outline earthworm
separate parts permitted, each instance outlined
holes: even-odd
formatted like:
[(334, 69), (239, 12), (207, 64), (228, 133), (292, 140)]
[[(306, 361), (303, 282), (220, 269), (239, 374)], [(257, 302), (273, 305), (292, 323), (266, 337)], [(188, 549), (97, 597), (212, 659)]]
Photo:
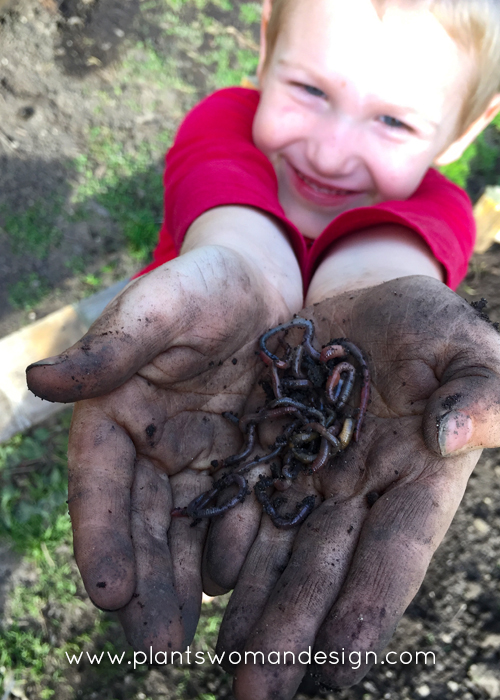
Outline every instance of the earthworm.
[[(328, 400), (338, 409), (343, 408), (354, 386), (355, 378), (355, 368), (349, 362), (341, 362), (336, 366), (327, 380), (326, 385), (326, 392)], [(347, 374), (347, 378), (340, 382), (342, 373)], [(339, 390), (333, 392), (334, 388)]]
[(310, 472), (314, 473), (318, 471), (325, 466), (330, 456), (330, 444), (326, 438), (322, 437), (319, 451), (317, 456), (313, 463), (310, 466)]
[[(302, 343), (307, 350), (315, 359), (319, 358), (319, 353), (311, 346), (310, 342), (314, 333), (314, 327), (311, 321), (296, 316), (292, 321), (280, 325), (266, 332), (260, 339), (259, 343), (261, 351), (278, 369), (286, 369), (290, 366), (289, 362), (282, 360), (268, 350), (266, 343), (269, 338), (279, 332), (289, 330), (296, 327), (305, 329), (305, 331)], [(263, 361), (267, 364), (266, 360)]]
[(331, 344), (323, 348), (320, 354), (320, 362), (325, 363), (331, 359), (336, 358), (340, 358), (345, 357), (346, 354), (344, 349), (341, 345), (335, 344)]
[(304, 375), (301, 370), (301, 366), (304, 350), (303, 345), (298, 345), (292, 352), (292, 356), (291, 367), (292, 373), (295, 379), (299, 380), (304, 378)]
[[(278, 491), (287, 491), (301, 471), (311, 475), (325, 468), (339, 451), (347, 449), (353, 436), (358, 441), (369, 401), (370, 377), (368, 366), (361, 350), (350, 341), (344, 338), (333, 340), (319, 352), (312, 345), (315, 327), (311, 321), (295, 316), (292, 321), (282, 324), (266, 332), (259, 341), (259, 354), (264, 364), (269, 368), (271, 383), (265, 382), (272, 390), (273, 398), (268, 397), (262, 409), (244, 415), (240, 418), (229, 412), (221, 414), (238, 427), (244, 436), (244, 445), (240, 452), (220, 461), (217, 470), (223, 467), (232, 467), (231, 471), (214, 484), (212, 489), (200, 495), (184, 508), (175, 508), (172, 517), (189, 516), (196, 522), (201, 518), (221, 515), (242, 501), (248, 492), (246, 480), (243, 475), (258, 465), (271, 462), (271, 477), (261, 475), (254, 489), (258, 501), (277, 527), (290, 528), (302, 522), (314, 508), (315, 496), (308, 496), (298, 503), (293, 513), (280, 515), (277, 510), (284, 501), (282, 497), (271, 500), (268, 490), (272, 487)], [(288, 419), (288, 423), (266, 454), (249, 458), (255, 450), (257, 425), (280, 419)], [(211, 502), (230, 485), (238, 485), (238, 493), (221, 506), (210, 506)], [(357, 376), (361, 376), (360, 397), (357, 414), (352, 407), (345, 408), (355, 387)], [(287, 331), (293, 329), (303, 329), (302, 339), (294, 348), (285, 341)], [(278, 339), (279, 351), (285, 356), (281, 358), (268, 349), (266, 342), (277, 333), (284, 333)], [(353, 358), (356, 368), (348, 359)]]
[(342, 429), (338, 437), (343, 450), (348, 446), (352, 438), (354, 431), (354, 421), (350, 418), (346, 418), (343, 425)]
[(245, 445), (241, 453), (232, 456), (222, 461), (224, 466), (230, 466), (238, 463), (246, 459), (251, 453), (254, 448), (255, 442), (255, 437), (256, 427), (255, 423), (250, 423), (248, 426)]
[[(233, 472), (223, 477), (214, 486), (210, 491), (203, 493), (192, 501), (186, 507), (173, 509), (171, 513), (171, 517), (190, 517), (196, 520), (206, 517), (214, 517), (222, 514), (234, 507), (237, 503), (242, 502), (247, 494), (247, 480), (240, 474)], [(238, 493), (225, 503), (219, 506), (207, 507), (210, 502), (218, 495), (220, 491), (235, 483), (239, 488)]]
[(312, 407), (309, 407), (302, 403), (298, 401), (291, 398), (286, 397), (279, 399), (273, 401), (269, 404), (271, 408), (286, 407), (292, 407), (296, 409), (300, 412), (303, 412), (307, 414), (314, 415), (320, 422), (324, 422), (324, 417), (322, 412)]
[(277, 503), (281, 503), (281, 498), (273, 503), (270, 499), (266, 492), (268, 488), (274, 485), (274, 480), (270, 478), (261, 477), (254, 488), (257, 499), (262, 506), (265, 513), (268, 514), (275, 526), (282, 529), (289, 529), (303, 522), (313, 509), (315, 501), (315, 496), (306, 496), (301, 503), (297, 504), (296, 509), (294, 514), (280, 515), (276, 510)]
[(370, 373), (365, 359), (358, 347), (346, 339), (342, 339), (334, 342), (336, 342), (347, 350), (359, 363), (361, 368), (363, 379), (361, 390), (360, 406), (356, 424), (355, 435), (356, 443), (359, 439), (360, 433), (368, 405), (370, 390)]

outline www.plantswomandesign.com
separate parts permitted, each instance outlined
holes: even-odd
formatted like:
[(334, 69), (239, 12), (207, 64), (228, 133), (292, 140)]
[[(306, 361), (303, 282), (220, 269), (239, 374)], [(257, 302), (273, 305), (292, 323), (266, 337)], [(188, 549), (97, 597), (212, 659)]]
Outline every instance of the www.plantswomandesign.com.
[[(420, 651), (412, 653), (408, 651), (398, 652), (391, 651), (380, 657), (373, 651), (359, 652), (361, 651), (339, 652), (334, 651), (327, 653), (318, 651), (313, 654), (311, 646), (307, 650), (296, 654), (290, 651), (272, 651), (268, 653), (247, 651), (242, 654), (236, 651), (229, 653), (227, 657), (230, 663), (234, 665), (244, 663), (280, 665), (279, 664), (293, 665), (297, 663), (307, 665), (314, 663), (318, 665), (330, 664), (335, 665), (347, 665), (356, 670), (364, 663), (372, 665), (383, 664), (395, 665), (399, 663), (406, 665), (415, 664), (436, 665), (436, 654), (431, 651)], [(69, 664), (79, 665), (85, 662), (95, 665), (108, 662), (113, 665), (130, 664), (135, 670), (138, 666), (149, 665), (165, 665), (169, 664), (188, 665), (194, 664), (201, 665), (206, 663), (221, 665), (226, 656), (226, 651), (219, 654), (208, 651), (200, 651), (192, 652), (189, 646), (184, 653), (176, 652), (158, 651), (154, 653), (151, 646), (148, 654), (142, 651), (134, 651), (131, 658), (126, 658), (126, 650), (119, 655), (104, 651), (99, 654), (93, 654), (88, 652), (71, 655), (65, 652)]]

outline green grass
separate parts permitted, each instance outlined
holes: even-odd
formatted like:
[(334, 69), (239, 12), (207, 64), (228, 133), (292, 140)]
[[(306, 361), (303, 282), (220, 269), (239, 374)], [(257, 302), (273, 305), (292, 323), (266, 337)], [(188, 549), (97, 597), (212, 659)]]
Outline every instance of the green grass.
[(256, 72), (258, 61), (258, 56), (252, 51), (248, 49), (235, 49), (233, 36), (223, 34), (214, 36), (213, 43), (214, 47), (203, 59), (206, 63), (213, 71), (213, 79), (217, 88), (227, 87), (240, 84), (243, 77), (247, 76), (251, 76)]
[(9, 292), (8, 296), (9, 302), (13, 308), (21, 310), (29, 311), (35, 307), (51, 290), (49, 283), (46, 279), (34, 272), (23, 276), (16, 282), (9, 286)]
[[(123, 61), (120, 71), (120, 79), (122, 83), (133, 84), (137, 86), (152, 86), (156, 88), (171, 89), (190, 94), (195, 94), (195, 88), (184, 81), (179, 74), (179, 67), (176, 61), (171, 57), (158, 52), (150, 42), (144, 41), (136, 44), (127, 54)], [(165, 20), (174, 25), (165, 31), (178, 39), (185, 39), (192, 43), (198, 33), (190, 26), (183, 26), (177, 15), (167, 15)], [(114, 89), (120, 91), (119, 85)]]
[(483, 177), (488, 184), (495, 185), (500, 183), (500, 174), (499, 170), (500, 158), (500, 115), (497, 115), (490, 126), (467, 148), (459, 160), (439, 169), (442, 173), (460, 187), (466, 188), (469, 180), (479, 175)]
[[(162, 212), (163, 194), (162, 181), (163, 155), (171, 143), (174, 127), (152, 129), (143, 143), (130, 142), (130, 131), (110, 128), (110, 118), (118, 101), (129, 106), (132, 113), (162, 110), (165, 93), (173, 96), (172, 119), (174, 123), (203, 94), (225, 86), (240, 84), (242, 77), (255, 73), (258, 58), (250, 29), (237, 29), (224, 22), (224, 13), (234, 13), (234, 4), (228, 0), (147, 0), (142, 3), (138, 22), (145, 28), (143, 41), (132, 43), (124, 41), (121, 59), (114, 66), (115, 75), (112, 84), (94, 93), (99, 102), (93, 108), (94, 124), (87, 132), (81, 154), (68, 166), (66, 183), (71, 185), (70, 202), (77, 207), (74, 218), (66, 213), (63, 198), (57, 195), (46, 201), (37, 200), (23, 212), (0, 211), (0, 216), (14, 253), (42, 260), (61, 244), (62, 237), (59, 223), (90, 219), (91, 215), (86, 209), (86, 203), (92, 200), (104, 206), (123, 233), (124, 246), (130, 255), (142, 263), (148, 260), (156, 243)], [(50, 288), (42, 277), (33, 273), (10, 288), (10, 304), (17, 309), (30, 310), (40, 303)], [(239, 6), (240, 21), (249, 28), (259, 22), (260, 11), (259, 2), (248, 2)], [(68, 269), (84, 276), (86, 262), (66, 262)], [(152, 22), (162, 33), (148, 36), (148, 22)], [(98, 288), (98, 280), (89, 275), (85, 282), (91, 288)], [(209, 16), (211, 8), (217, 8), (219, 19)], [(200, 74), (205, 85), (200, 93)], [(197, 86), (189, 78), (195, 75)]]
[[(131, 255), (141, 261), (145, 261), (150, 255), (157, 241), (159, 223), (162, 217), (162, 176), (156, 153), (165, 151), (171, 139), (171, 133), (167, 130), (158, 135), (155, 147), (148, 143), (141, 144), (136, 153), (127, 153), (126, 145), (114, 137), (109, 128), (92, 128), (88, 136), (88, 153), (79, 157), (76, 161), (75, 166), (80, 175), (80, 183), (75, 193), (74, 200), (78, 208), (78, 217), (86, 218), (85, 202), (92, 199), (107, 209), (111, 217), (122, 229), (125, 242)], [(102, 174), (97, 175), (98, 169), (102, 164), (105, 168)], [(88, 283), (93, 284), (89, 276)]]
[[(119, 639), (120, 633), (108, 615), (92, 608), (82, 598), (71, 557), (71, 529), (67, 506), (67, 436), (71, 417), (70, 412), (64, 412), (56, 423), (47, 428), (38, 428), (25, 435), (18, 435), (0, 447), (0, 533), (3, 539), (30, 564), (36, 575), (30, 577), (29, 584), (16, 586), (9, 596), (7, 611), (12, 623), (0, 631), (0, 675), (6, 680), (13, 679), (20, 688), (27, 685), (31, 690), (30, 697), (51, 698), (55, 693), (54, 689), (63, 678), (67, 663), (65, 652), (71, 654), (84, 649), (105, 649), (112, 643), (106, 638), (111, 634), (112, 639)], [(83, 627), (71, 635), (62, 634), (61, 623), (72, 609), (84, 606), (92, 611)], [(46, 614), (51, 610), (56, 611), (55, 615)]]
[(229, 12), (233, 6), (230, 0), (160, 0), (160, 4), (157, 0), (150, 0), (150, 2), (145, 2), (142, 9), (150, 9), (154, 7), (158, 7), (159, 4), (166, 6), (177, 12), (189, 5), (193, 6), (200, 11), (204, 10), (211, 4), (218, 8)]
[(12, 250), (15, 254), (22, 255), (31, 254), (40, 259), (46, 258), (52, 248), (58, 245), (61, 239), (61, 234), (56, 224), (57, 218), (62, 213), (63, 199), (55, 194), (50, 200), (37, 199), (23, 211), (12, 212), (4, 205), (0, 211), (0, 214), (4, 220), (3, 227), (9, 237)]
[[(14, 679), (35, 683), (43, 678), (46, 659), (51, 649), (49, 634), (43, 612), (50, 605), (64, 605), (75, 600), (76, 587), (67, 558), (60, 551), (61, 545), (70, 546), (70, 525), (66, 502), (67, 485), (66, 452), (70, 416), (66, 412), (54, 429), (39, 428), (26, 435), (18, 435), (0, 447), (0, 535), (36, 569), (37, 577), (31, 586), (18, 586), (12, 591), (8, 606), (9, 614), (14, 622), (0, 633), (0, 665), (5, 676), (9, 672)], [(51, 697), (46, 691), (44, 697)]]
[(67, 435), (69, 427), (70, 415), (65, 413), (60, 422), (53, 430), (38, 428), (25, 435), (19, 434), (0, 447), (0, 535), (9, 537), (16, 550), (38, 562), (45, 561), (57, 546), (69, 538), (70, 524), (66, 506), (67, 492), (67, 469), (66, 465)]
[[(10, 594), (6, 608), (8, 623), (0, 633), (0, 694), (13, 683), (17, 693), (25, 692), (30, 697), (45, 698), (58, 697), (58, 689), (65, 688), (68, 693), (72, 692), (67, 656), (87, 651), (92, 654), (110, 651), (113, 655), (126, 652), (126, 660), (131, 658), (131, 650), (126, 644), (117, 621), (113, 616), (96, 610), (87, 600), (72, 562), (70, 521), (67, 512), (67, 468), (66, 464), (67, 436), (71, 417), (70, 412), (65, 412), (48, 426), (18, 435), (0, 447), (0, 536), (28, 562), (33, 572), (27, 584), (16, 586)], [(228, 595), (202, 607), (201, 620), (192, 646), (193, 650), (214, 651), (218, 630)], [(86, 669), (85, 681), (87, 695), (122, 684), (130, 669), (127, 663), (116, 665), (106, 662)], [(183, 677), (179, 683), (179, 694), (193, 672), (202, 678), (205, 671), (198, 666), (178, 667)], [(145, 665), (137, 668), (133, 675), (140, 685), (149, 672)], [(210, 694), (198, 695), (198, 700), (210, 698)], [(67, 619), (78, 621), (68, 624)]]
[(261, 17), (261, 4), (257, 2), (248, 2), (240, 5), (239, 12), (239, 16), (240, 20), (246, 24), (250, 25), (255, 24), (259, 24)]

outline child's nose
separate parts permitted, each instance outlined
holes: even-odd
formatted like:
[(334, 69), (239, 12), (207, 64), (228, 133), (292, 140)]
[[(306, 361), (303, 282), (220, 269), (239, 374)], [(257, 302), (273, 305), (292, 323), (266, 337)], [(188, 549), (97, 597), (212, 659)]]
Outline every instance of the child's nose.
[(359, 166), (361, 160), (360, 145), (360, 135), (354, 125), (330, 118), (327, 122), (319, 125), (312, 131), (308, 143), (308, 157), (311, 164), (319, 175), (328, 176), (346, 177), (353, 174)]

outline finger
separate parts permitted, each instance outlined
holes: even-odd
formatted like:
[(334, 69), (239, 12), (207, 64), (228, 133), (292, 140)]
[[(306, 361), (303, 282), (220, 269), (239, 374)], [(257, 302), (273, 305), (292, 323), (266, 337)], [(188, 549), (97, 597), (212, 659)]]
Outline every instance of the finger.
[(123, 607), (130, 599), (134, 591), (135, 581), (135, 563), (130, 530), (130, 490), (132, 486), (134, 471), (135, 449), (130, 439), (124, 430), (110, 419), (92, 402), (85, 402), (75, 407), (70, 435), (68, 455), (69, 472), (68, 477), (69, 494), (68, 503), (73, 528), (75, 556), (87, 591), (94, 604), (103, 609), (114, 610)]
[[(263, 455), (272, 453), (277, 435), (281, 433), (285, 424), (283, 420), (270, 420), (260, 425), (258, 431), (260, 448), (256, 448), (261, 454), (255, 453), (240, 465), (250, 466), (249, 472), (242, 472), (247, 481), (248, 496), (238, 507), (226, 512), (222, 518), (217, 518), (211, 523), (203, 556), (203, 580), (205, 592), (211, 595), (220, 595), (234, 588), (242, 567), (259, 530), (262, 514), (262, 507), (255, 496), (254, 488), (260, 477), (269, 475), (271, 458), (266, 460)], [(244, 408), (247, 415), (257, 412), (261, 407), (264, 401), (262, 389), (255, 390)], [(251, 468), (252, 460), (263, 460)]]
[[(200, 362), (209, 358), (215, 366), (251, 339), (257, 338), (268, 323), (266, 303), (245, 292), (247, 282), (240, 258), (228, 250), (206, 247), (180, 256), (135, 281), (108, 306), (83, 339), (60, 355), (30, 365), (27, 369), (27, 380), (30, 391), (48, 401), (69, 402), (104, 395), (122, 384), (162, 352), (161, 371), (152, 372), (154, 377), (159, 375), (166, 383), (193, 377), (200, 373)], [(241, 324), (241, 318), (247, 319), (249, 323)]]
[(454, 295), (445, 310), (453, 310), (454, 332), (448, 337), (444, 338), (440, 352), (436, 358), (437, 376), (441, 384), (427, 402), (424, 414), (423, 427), (427, 447), (436, 455), (444, 456), (485, 447), (500, 447), (500, 334), (463, 300)]
[(234, 588), (245, 559), (257, 535), (262, 515), (262, 509), (253, 492), (253, 488), (258, 479), (258, 471), (246, 475), (250, 494), (236, 507), (216, 518), (211, 522), (204, 551), (202, 568), (203, 576), (203, 588), (208, 595), (220, 595)]
[[(402, 483), (380, 497), (373, 506), (364, 526), (352, 565), (339, 597), (318, 633), (313, 655), (320, 653), (322, 660), (313, 667), (313, 671), (324, 684), (330, 687), (347, 687), (356, 683), (365, 675), (374, 661), (374, 656), (366, 652), (379, 654), (390, 639), (397, 624), (422, 582), (431, 558), (449, 526), (463, 495), (468, 478), (478, 458), (477, 452), (449, 460), (438, 473), (428, 475), (417, 482), (408, 484)], [(347, 659), (345, 664), (338, 663), (341, 658)]]
[(471, 335), (467, 352), (462, 351), (457, 353), (446, 369), (441, 380), (441, 385), (429, 399), (424, 413), (423, 428), (427, 446), (435, 455), (444, 456), (485, 447), (500, 447), (500, 335), (479, 320), (475, 322), (481, 332), (477, 332)]
[(219, 632), (216, 654), (223, 654), (223, 667), (230, 672), (234, 670), (234, 666), (227, 660), (231, 651), (242, 653), (251, 631), (261, 616), (273, 589), (288, 563), (298, 528), (287, 530), (280, 530), (275, 527), (268, 516), (264, 514), (257, 537), (246, 558), (238, 581), (227, 606)]
[[(133, 282), (129, 287), (110, 303), (101, 316), (92, 326), (84, 337), (60, 355), (30, 365), (26, 370), (28, 386), (34, 394), (46, 400), (67, 403), (106, 394), (123, 383), (161, 351), (165, 349), (169, 339), (181, 330), (180, 312), (175, 285), (168, 286), (165, 271), (161, 269)], [(169, 303), (160, 305), (154, 300), (162, 299), (169, 290)]]
[(279, 700), (288, 700), (293, 697), (307, 668), (307, 651), (313, 646), (317, 631), (336, 598), (345, 578), (363, 520), (366, 514), (366, 500), (361, 497), (342, 503), (335, 503), (333, 499), (327, 500), (312, 513), (300, 529), (289, 564), (277, 583), (261, 616), (251, 633), (244, 652), (263, 652), (266, 661), (265, 665), (240, 664), (235, 677), (235, 694), (238, 700), (275, 698)]
[(137, 569), (137, 578), (135, 590), (131, 601), (118, 613), (127, 638), (133, 649), (146, 652), (152, 649), (153, 654), (159, 651), (183, 650), (185, 637), (181, 610), (176, 591), (172, 559), (167, 540), (167, 530), (170, 523), (170, 514), (172, 507), (172, 496), (167, 476), (158, 471), (145, 458), (136, 461), (135, 477), (132, 490), (131, 529)]
[[(204, 544), (209, 523), (205, 519), (193, 525), (191, 518), (173, 518), (168, 533), (168, 539), (173, 565), (173, 572), (176, 590), (183, 621), (185, 639), (184, 644), (190, 644), (194, 636), (200, 615), (202, 595), (201, 563)], [(205, 491), (211, 489), (211, 479), (207, 476), (195, 471), (185, 470), (170, 479), (173, 497), (173, 508), (181, 508)]]

